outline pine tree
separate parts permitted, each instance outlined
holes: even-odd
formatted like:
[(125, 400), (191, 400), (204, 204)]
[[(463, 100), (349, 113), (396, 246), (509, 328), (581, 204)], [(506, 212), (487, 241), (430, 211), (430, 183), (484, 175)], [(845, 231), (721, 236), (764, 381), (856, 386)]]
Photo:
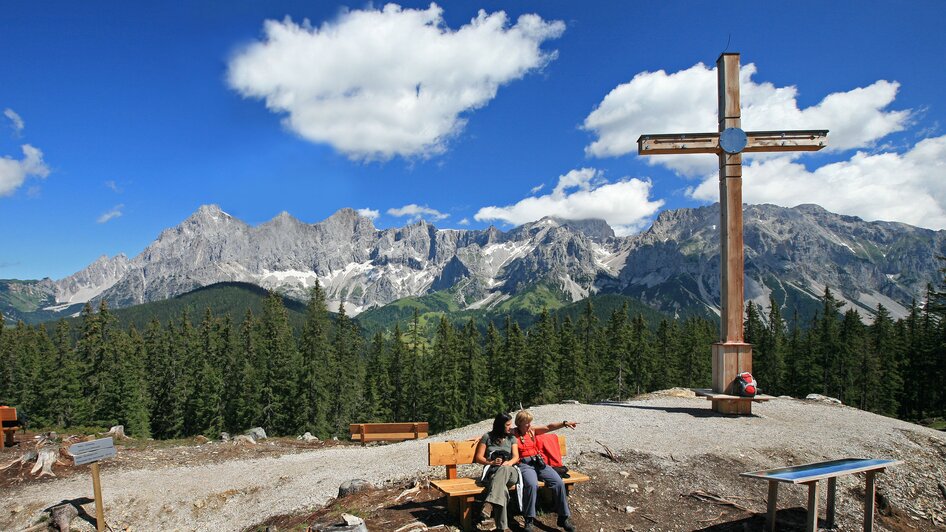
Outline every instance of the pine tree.
[[(266, 430), (278, 435), (286, 435), (294, 433), (300, 428), (297, 423), (298, 417), (296, 410), (299, 400), (296, 373), (299, 365), (295, 342), (288, 320), (288, 314), (280, 295), (272, 291), (265, 301), (261, 323), (260, 346), (260, 356), (266, 361), (262, 400), (263, 426)], [(340, 395), (345, 392), (339, 390)]]
[[(239, 396), (236, 430), (240, 431), (263, 424), (264, 380), (267, 373), (267, 361), (261, 353), (260, 323), (248, 309), (240, 328), (239, 341), (239, 348), (241, 355), (241, 381), (244, 385)], [(320, 436), (324, 437), (328, 435), (327, 431)], [(269, 391), (266, 391), (266, 397), (269, 397)]]
[(364, 388), (365, 392), (365, 402), (364, 421), (369, 422), (383, 422), (392, 420), (392, 413), (389, 400), (393, 393), (392, 385), (389, 379), (390, 373), (388, 356), (386, 350), (386, 343), (382, 333), (378, 331), (371, 341), (367, 357)]
[(576, 333), (575, 326), (570, 317), (566, 315), (559, 330), (559, 343), (561, 358), (559, 376), (559, 387), (563, 398), (582, 401), (590, 395), (590, 386), (582, 350)]
[(40, 324), (32, 333), (36, 347), (37, 356), (35, 373), (34, 390), (31, 403), (25, 405), (35, 426), (50, 426), (54, 424), (57, 416), (54, 410), (60, 385), (60, 369), (55, 365), (58, 358), (55, 345), (49, 337), (45, 325)]
[(835, 367), (833, 371), (835, 375), (837, 386), (837, 396), (846, 404), (857, 404), (861, 402), (860, 393), (861, 389), (857, 385), (857, 372), (862, 371), (866, 372), (862, 376), (867, 377), (876, 372), (876, 365), (869, 355), (869, 349), (865, 341), (866, 333), (860, 314), (852, 308), (845, 313), (840, 326), (838, 339), (839, 351), (838, 355), (835, 359)]
[(771, 295), (769, 301), (770, 306), (767, 331), (763, 336), (761, 350), (766, 354), (762, 360), (754, 361), (754, 371), (758, 373), (758, 380), (762, 388), (769, 394), (778, 395), (784, 392), (785, 357), (786, 343), (785, 326), (778, 303)]
[(224, 407), (223, 400), (224, 394), (223, 365), (225, 361), (224, 342), (221, 337), (218, 320), (213, 316), (211, 309), (207, 308), (198, 331), (200, 348), (196, 354), (195, 366), (195, 387), (193, 391), (193, 432), (215, 439), (224, 428)]
[(461, 383), (465, 390), (461, 389), (461, 397), (466, 400), (465, 409), (462, 416), (463, 421), (468, 423), (479, 420), (496, 411), (497, 403), (487, 380), (487, 365), (480, 346), (480, 334), (472, 317), (467, 323), (458, 339), (461, 359), (460, 369)]
[(630, 393), (637, 394), (649, 391), (648, 385), (652, 380), (652, 375), (655, 370), (654, 349), (651, 333), (642, 314), (638, 314), (631, 320), (630, 329), (630, 343), (628, 367), (629, 371), (629, 378), (628, 382)]
[(596, 387), (602, 392), (604, 397), (621, 399), (626, 397), (628, 374), (627, 362), (630, 357), (629, 353), (630, 347), (630, 330), (628, 324), (628, 306), (626, 301), (621, 309), (613, 311), (608, 322), (606, 331), (607, 349), (604, 356), (599, 358), (599, 365), (598, 370), (599, 380)]
[(493, 406), (489, 409), (491, 413), (507, 410), (503, 392), (504, 374), (508, 369), (503, 354), (503, 340), (501, 334), (492, 321), (488, 321), (487, 325), (484, 352), (486, 363), (486, 376), (488, 393), (492, 399)]
[(870, 354), (870, 360), (862, 361), (861, 380), (862, 409), (868, 409), (889, 416), (896, 415), (899, 404), (899, 396), (903, 383), (900, 373), (899, 346), (896, 337), (895, 326), (886, 308), (878, 304), (875, 318), (869, 329), (869, 348), (864, 351)]
[(822, 386), (822, 394), (834, 397), (839, 395), (838, 391), (840, 387), (839, 376), (834, 372), (839, 366), (840, 347), (838, 342), (839, 332), (838, 313), (842, 304), (835, 299), (829, 288), (826, 287), (822, 300), (821, 322), (818, 327), (817, 347), (823, 373)]
[(547, 308), (543, 308), (538, 320), (531, 328), (528, 335), (528, 363), (521, 376), (527, 383), (526, 394), (531, 404), (550, 404), (559, 401), (558, 378), (557, 372), (559, 357), (557, 341), (557, 334), (550, 314)]
[(52, 423), (57, 426), (65, 428), (90, 422), (90, 410), (88, 399), (82, 394), (81, 368), (73, 348), (69, 324), (65, 320), (61, 320), (57, 323), (54, 341), (56, 348), (57, 357), (55, 365), (59, 370), (59, 377), (52, 402)]
[(675, 361), (677, 355), (680, 351), (680, 330), (676, 320), (671, 320), (664, 318), (658, 324), (654, 357), (655, 365), (650, 388), (658, 390), (680, 385), (682, 381)]
[(364, 367), (359, 356), (360, 346), (360, 340), (354, 324), (347, 315), (344, 306), (346, 302), (340, 301), (333, 342), (337, 363), (334, 382), (331, 387), (333, 395), (331, 414), (329, 420), (334, 434), (339, 435), (347, 433), (349, 424), (357, 421), (357, 417), (363, 410), (363, 397)]
[(0, 314), (0, 405), (10, 405), (15, 404), (14, 391), (14, 365), (13, 356), (14, 351), (12, 334), (7, 330), (5, 320), (1, 312)]
[(577, 400), (586, 401), (598, 400), (604, 398), (598, 384), (598, 376), (601, 366), (599, 359), (602, 342), (597, 318), (594, 312), (591, 300), (588, 298), (577, 323), (576, 333), (585, 369), (588, 372), (586, 394)]
[(148, 406), (147, 377), (145, 370), (145, 361), (146, 357), (145, 342), (134, 326), (131, 326), (127, 335), (128, 347), (120, 352), (118, 361), (120, 389), (119, 409), (120, 413), (120, 423), (124, 425), (127, 432), (137, 438), (147, 438), (151, 436)]
[(330, 325), (324, 292), (317, 281), (310, 296), (300, 344), (300, 351), (302, 362), (302, 382), (301, 389), (303, 400), (305, 423), (305, 429), (324, 438), (331, 434), (332, 428), (329, 422), (332, 394), (330, 390), (337, 364), (332, 346), (329, 341), (330, 333)]
[(527, 369), (524, 362), (524, 354), (527, 348), (524, 335), (518, 323), (512, 321), (507, 314), (505, 326), (504, 357), (508, 365), (507, 371), (503, 372), (503, 387), (504, 403), (509, 409), (516, 408), (520, 404), (528, 404), (527, 392), (522, 376)]
[(115, 319), (108, 308), (107, 302), (103, 299), (100, 303), (96, 316), (99, 324), (101, 347), (93, 361), (92, 369), (94, 373), (92, 378), (96, 384), (94, 399), (94, 417), (97, 423), (107, 426), (111, 426), (119, 423), (121, 418), (121, 369), (119, 358), (128, 345), (125, 333), (117, 328)]
[(461, 377), (468, 377), (460, 373), (459, 355), (457, 351), (456, 332), (445, 316), (441, 316), (436, 330), (433, 348), (434, 371), (436, 375), (434, 381), (436, 385), (434, 389), (434, 417), (432, 421), (432, 428), (435, 432), (458, 426), (463, 417), (463, 412), (465, 405), (461, 388)]
[(403, 340), (400, 325), (396, 323), (391, 338), (389, 373), (389, 381), (392, 387), (392, 393), (390, 407), (393, 422), (407, 421), (409, 408), (406, 386), (411, 380), (408, 350)]
[(144, 340), (146, 355), (146, 370), (148, 375), (149, 417), (152, 434), (159, 439), (173, 438), (179, 434), (182, 421), (182, 399), (177, 393), (177, 383), (180, 373), (177, 360), (172, 354), (168, 333), (156, 319), (152, 319), (145, 331)]

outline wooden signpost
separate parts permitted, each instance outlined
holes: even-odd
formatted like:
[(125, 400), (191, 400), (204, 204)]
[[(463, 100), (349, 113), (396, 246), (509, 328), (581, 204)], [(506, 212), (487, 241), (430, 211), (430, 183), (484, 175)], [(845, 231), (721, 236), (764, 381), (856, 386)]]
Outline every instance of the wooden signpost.
[(94, 495), (96, 507), (96, 523), (98, 532), (105, 531), (105, 522), (101, 487), (99, 461), (116, 455), (113, 438), (110, 437), (74, 444), (68, 449), (74, 458), (75, 465), (81, 465), (91, 463)]
[(709, 396), (712, 401), (714, 411), (735, 414), (751, 414), (752, 399), (732, 396), (734, 379), (740, 372), (752, 372), (752, 353), (750, 344), (745, 343), (743, 329), (744, 271), (742, 193), (742, 152), (818, 151), (826, 146), (827, 130), (745, 132), (741, 128), (739, 77), (739, 53), (724, 53), (717, 59), (718, 87), (718, 133), (643, 135), (638, 139), (639, 155), (713, 153), (719, 156), (720, 182), (721, 308), (720, 341), (712, 345), (712, 392)]

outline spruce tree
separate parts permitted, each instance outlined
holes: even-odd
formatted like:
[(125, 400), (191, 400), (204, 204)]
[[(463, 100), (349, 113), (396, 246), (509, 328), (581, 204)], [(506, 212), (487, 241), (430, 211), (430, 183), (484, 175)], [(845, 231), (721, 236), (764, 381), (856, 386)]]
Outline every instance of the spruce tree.
[(576, 332), (576, 327), (570, 317), (566, 315), (559, 330), (559, 336), (558, 340), (561, 357), (559, 376), (559, 387), (563, 398), (573, 400), (584, 401), (590, 394), (589, 374), (586, 368), (582, 350)]
[(506, 318), (505, 329), (504, 357), (508, 365), (508, 370), (503, 373), (504, 401), (508, 408), (515, 409), (521, 404), (528, 404), (527, 392), (525, 385), (524, 372), (527, 371), (524, 362), (524, 354), (527, 347), (524, 335), (518, 323), (512, 321), (508, 314)]
[(630, 330), (628, 324), (628, 307), (626, 301), (621, 309), (613, 311), (608, 322), (606, 331), (607, 345), (605, 355), (599, 358), (599, 365), (597, 369), (599, 377), (596, 387), (604, 398), (619, 400), (626, 397), (628, 374), (627, 364), (630, 357)]
[(278, 435), (288, 435), (294, 433), (301, 427), (297, 424), (298, 416), (296, 409), (299, 403), (299, 397), (296, 372), (299, 365), (295, 342), (288, 320), (288, 313), (279, 294), (272, 291), (265, 301), (261, 325), (260, 344), (261, 356), (266, 362), (266, 371), (263, 388), (263, 410), (264, 428)]
[(649, 391), (648, 385), (653, 379), (652, 375), (656, 371), (655, 364), (655, 353), (651, 333), (642, 314), (637, 314), (630, 322), (630, 344), (628, 365), (629, 373), (628, 388), (631, 394), (639, 394)]
[(467, 323), (458, 339), (461, 361), (459, 374), (461, 378), (461, 397), (465, 399), (465, 409), (462, 413), (462, 421), (467, 423), (480, 420), (496, 410), (497, 404), (493, 395), (487, 379), (487, 366), (480, 344), (480, 335), (475, 322), (472, 317)]
[(400, 324), (396, 323), (391, 337), (389, 373), (388, 379), (392, 387), (392, 393), (390, 410), (392, 414), (391, 422), (407, 421), (409, 408), (407, 391), (405, 388), (411, 380), (409, 358), (409, 354), (401, 333)]
[(576, 328), (576, 333), (585, 369), (588, 373), (586, 395), (578, 400), (589, 401), (602, 399), (601, 390), (598, 377), (601, 366), (598, 359), (601, 355), (601, 332), (598, 326), (598, 320), (596, 316), (590, 299), (587, 299), (579, 317)]
[(120, 379), (120, 397), (119, 401), (120, 423), (124, 425), (127, 432), (137, 438), (147, 438), (151, 436), (150, 424), (148, 407), (147, 376), (145, 369), (146, 349), (144, 340), (135, 327), (131, 326), (127, 334), (122, 336), (127, 338), (127, 349), (122, 350), (119, 354), (118, 364)]
[(178, 361), (173, 355), (169, 338), (171, 331), (167, 330), (154, 317), (145, 330), (144, 340), (146, 356), (146, 365), (149, 400), (149, 417), (152, 434), (159, 439), (175, 438), (180, 432), (182, 420), (182, 401), (177, 392), (177, 382), (180, 374)]
[(364, 367), (359, 355), (360, 349), (360, 339), (354, 324), (345, 311), (345, 301), (340, 301), (339, 309), (332, 343), (337, 362), (334, 381), (330, 389), (333, 394), (331, 413), (329, 420), (335, 435), (342, 435), (347, 433), (349, 424), (359, 421), (358, 417), (363, 410), (363, 397)]
[(526, 394), (531, 404), (547, 404), (554, 403), (559, 400), (558, 379), (557, 371), (559, 358), (557, 338), (557, 334), (550, 314), (547, 308), (543, 308), (538, 320), (531, 328), (528, 335), (528, 363), (520, 377), (527, 383)]
[(843, 304), (836, 300), (827, 286), (822, 299), (821, 321), (818, 326), (817, 347), (823, 375), (822, 382), (822, 394), (833, 397), (837, 395), (840, 384), (838, 380), (839, 376), (834, 372), (840, 365), (838, 359), (840, 355), (838, 312)]
[(782, 318), (779, 305), (771, 295), (769, 301), (770, 306), (767, 330), (763, 337), (762, 350), (766, 355), (763, 360), (753, 363), (753, 370), (759, 372), (760, 384), (767, 394), (776, 395), (784, 393), (786, 337), (784, 320)]
[(54, 341), (57, 355), (56, 366), (59, 370), (59, 377), (52, 405), (53, 424), (65, 428), (90, 422), (90, 413), (88, 399), (82, 394), (81, 368), (73, 347), (69, 325), (67, 321), (61, 320), (57, 323)]
[(365, 422), (387, 422), (392, 421), (391, 398), (393, 391), (390, 380), (389, 359), (386, 348), (386, 343), (382, 333), (378, 331), (373, 337), (368, 350), (366, 365), (364, 391), (364, 400), (365, 404), (364, 417)]
[(655, 365), (650, 388), (658, 390), (681, 385), (682, 380), (675, 361), (680, 349), (680, 330), (676, 320), (670, 320), (665, 318), (660, 321), (657, 328), (654, 357)]
[(441, 315), (435, 335), (433, 346), (433, 356), (435, 377), (434, 400), (434, 417), (432, 421), (432, 430), (437, 431), (442, 431), (459, 425), (466, 407), (461, 388), (461, 377), (465, 379), (467, 375), (461, 375), (459, 355), (457, 351), (456, 332), (445, 316)]
[(337, 364), (332, 346), (329, 340), (331, 331), (325, 295), (320, 285), (317, 281), (311, 292), (300, 342), (301, 368), (302, 381), (301, 388), (305, 429), (323, 438), (331, 435), (333, 427), (329, 423), (331, 402), (333, 394), (330, 389), (333, 383)]

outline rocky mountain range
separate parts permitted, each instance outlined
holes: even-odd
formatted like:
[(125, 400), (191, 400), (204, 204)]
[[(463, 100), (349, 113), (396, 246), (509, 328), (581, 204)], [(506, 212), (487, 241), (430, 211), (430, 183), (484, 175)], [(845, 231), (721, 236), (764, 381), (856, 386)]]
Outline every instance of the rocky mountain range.
[[(438, 229), (424, 220), (399, 228), (377, 229), (371, 220), (345, 208), (319, 223), (307, 224), (285, 213), (254, 228), (211, 205), (204, 205), (177, 227), (169, 228), (136, 257), (102, 257), (81, 271), (60, 281), (35, 281), (48, 292), (45, 312), (75, 311), (75, 304), (104, 298), (117, 308), (165, 299), (214, 283), (226, 281), (250, 282), (305, 301), (317, 279), (325, 289), (333, 309), (343, 300), (350, 315), (408, 297), (446, 290), (461, 308), (489, 308), (540, 283), (559, 289), (565, 301), (576, 301), (596, 292), (634, 295), (655, 308), (675, 315), (698, 306), (718, 313), (719, 289), (718, 205), (662, 212), (648, 231), (629, 237), (617, 237), (605, 221), (546, 218), (504, 232), (494, 227), (483, 230)], [(745, 206), (746, 297), (767, 309), (770, 294), (782, 305), (811, 304), (829, 287), (847, 304), (867, 315), (881, 303), (896, 317), (905, 315), (913, 298), (920, 298), (928, 283), (939, 284), (940, 256), (946, 255), (946, 231), (932, 231), (897, 223), (867, 222), (855, 217), (834, 214), (814, 205), (785, 208), (769, 205)]]

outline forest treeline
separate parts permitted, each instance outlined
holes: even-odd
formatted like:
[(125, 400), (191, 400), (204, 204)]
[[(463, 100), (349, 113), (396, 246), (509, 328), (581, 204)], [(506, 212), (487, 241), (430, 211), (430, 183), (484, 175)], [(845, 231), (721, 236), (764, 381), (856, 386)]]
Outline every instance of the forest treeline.
[[(338, 315), (330, 319), (323, 290), (317, 285), (312, 292), (301, 333), (294, 335), (282, 297), (271, 293), (258, 316), (248, 312), (240, 326), (207, 308), (198, 323), (187, 312), (166, 324), (154, 319), (142, 330), (121, 327), (104, 301), (95, 310), (87, 304), (74, 332), (65, 320), (53, 325), (4, 327), (0, 316), (0, 404), (19, 405), (34, 427), (107, 427), (121, 423), (130, 435), (160, 439), (240, 432), (257, 425), (276, 435), (297, 435), (307, 431), (322, 437), (347, 436), (349, 422), (429, 421), (434, 432), (475, 422), (518, 407), (572, 399), (584, 402), (618, 399), (669, 387), (710, 387), (710, 344), (717, 340), (717, 325), (703, 318), (665, 319), (652, 328), (641, 315), (630, 316), (626, 306), (599, 322), (589, 301), (576, 319), (558, 319), (545, 310), (527, 331), (510, 319), (481, 328), (472, 320), (456, 325), (444, 317), (424, 331), (417, 317), (366, 339), (340, 306)], [(906, 318), (894, 321), (881, 305), (872, 324), (866, 325), (854, 309), (840, 314), (841, 305), (826, 288), (820, 312), (805, 325), (796, 316), (786, 322), (775, 301), (765, 317), (751, 302), (746, 309), (746, 340), (753, 344), (754, 373), (765, 394), (801, 396), (817, 392), (866, 410), (911, 420), (944, 415), (946, 404), (946, 311), (931, 288), (923, 304), (913, 304)]]

